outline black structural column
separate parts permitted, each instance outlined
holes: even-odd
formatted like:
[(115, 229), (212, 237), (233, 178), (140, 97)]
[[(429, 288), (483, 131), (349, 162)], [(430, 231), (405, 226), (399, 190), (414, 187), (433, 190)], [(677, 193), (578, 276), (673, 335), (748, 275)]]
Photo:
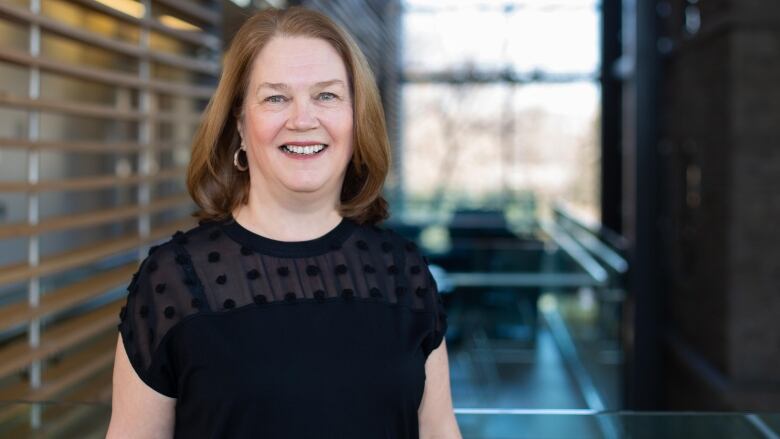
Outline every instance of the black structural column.
[(621, 55), (621, 0), (602, 0), (601, 48), (602, 58), (600, 75), (601, 81), (602, 115), (601, 138), (601, 219), (602, 225), (618, 233), (622, 233), (622, 219), (621, 215), (622, 197), (622, 175), (621, 124), (622, 104), (621, 82), (618, 71), (618, 61)]

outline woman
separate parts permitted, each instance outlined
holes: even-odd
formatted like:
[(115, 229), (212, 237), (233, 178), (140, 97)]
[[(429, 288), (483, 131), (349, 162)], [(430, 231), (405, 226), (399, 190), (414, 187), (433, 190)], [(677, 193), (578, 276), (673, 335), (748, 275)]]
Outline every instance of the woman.
[(113, 410), (107, 437), (320, 438), (460, 438), (451, 403), (445, 333), (447, 320), (425, 257), (412, 242), (378, 224), (388, 216), (387, 205), (380, 193), (390, 162), (388, 141), (378, 91), (366, 60), (350, 36), (322, 14), (300, 8), (259, 11), (240, 28), (226, 54), (223, 73), (195, 138), (188, 176), (188, 190), (198, 206), (199, 225), (151, 249), (128, 287), (127, 305), (121, 311), (114, 374)]

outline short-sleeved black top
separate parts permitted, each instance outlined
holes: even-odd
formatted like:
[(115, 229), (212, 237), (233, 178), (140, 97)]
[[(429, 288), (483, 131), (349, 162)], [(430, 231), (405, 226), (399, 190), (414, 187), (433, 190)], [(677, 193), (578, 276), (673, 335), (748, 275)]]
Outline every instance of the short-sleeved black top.
[(158, 392), (176, 399), (175, 438), (418, 438), (417, 410), (424, 390), (426, 358), (441, 342), (448, 322), (426, 257), (414, 243), (387, 227), (357, 223), (347, 217), (320, 238), (304, 241), (278, 241), (256, 234), (230, 218), (222, 221), (204, 221), (186, 232), (178, 231), (167, 241), (151, 248), (129, 284), (126, 306), (122, 308), (118, 327), (131, 364), (141, 379)]

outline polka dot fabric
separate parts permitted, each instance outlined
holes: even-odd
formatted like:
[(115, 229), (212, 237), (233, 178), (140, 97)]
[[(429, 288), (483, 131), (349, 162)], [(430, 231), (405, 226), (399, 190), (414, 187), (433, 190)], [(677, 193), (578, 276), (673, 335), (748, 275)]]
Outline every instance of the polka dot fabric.
[[(225, 419), (235, 419), (244, 435), (276, 437), (315, 437), (318, 422), (336, 423), (338, 416), (346, 416), (335, 437), (386, 437), (416, 437), (416, 413), (424, 384), (424, 361), (440, 345), (447, 327), (446, 315), (426, 258), (415, 244), (386, 227), (358, 224), (347, 218), (320, 238), (298, 242), (277, 241), (255, 234), (231, 218), (220, 222), (203, 222), (192, 230), (176, 232), (170, 239), (151, 249), (128, 285), (127, 303), (120, 314), (119, 331), (132, 366), (144, 382), (159, 393), (178, 399), (176, 437), (193, 437), (209, 431), (209, 437), (227, 437)], [(313, 428), (295, 435), (289, 425), (273, 427), (284, 415), (272, 416), (287, 397), (319, 414), (295, 428)], [(248, 407), (264, 407), (268, 415), (253, 420), (240, 417)], [(216, 405), (220, 407), (217, 417), (205, 418), (197, 414)], [(338, 399), (347, 389), (353, 389), (350, 398)], [(363, 422), (355, 425), (354, 418), (362, 412)]]

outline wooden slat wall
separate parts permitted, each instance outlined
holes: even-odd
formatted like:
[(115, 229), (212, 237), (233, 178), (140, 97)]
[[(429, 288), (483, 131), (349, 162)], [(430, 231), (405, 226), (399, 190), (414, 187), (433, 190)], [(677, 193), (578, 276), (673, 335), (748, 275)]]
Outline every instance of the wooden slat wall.
[[(0, 123), (0, 260), (0, 400), (81, 400), (110, 401), (110, 379), (120, 311), (130, 279), (149, 246), (195, 224), (190, 214), (194, 208), (183, 184), (191, 137), (216, 84), (220, 70), (222, 11), (221, 1), (150, 0), (107, 2), (92, 0), (30, 0), (26, 8), (21, 0), (0, 3), (0, 68), (25, 71), (27, 82), (0, 76), (0, 111), (22, 111), (26, 119), (25, 130)], [(111, 200), (86, 203), (98, 206), (89, 210), (54, 209), (43, 203), (50, 198), (93, 199), (98, 191), (113, 191)], [(9, 410), (0, 405), (0, 426), (22, 415), (25, 425), (34, 426), (41, 421), (42, 412), (21, 407)], [(81, 136), (79, 129), (67, 129), (83, 120), (105, 127), (100, 137)], [(71, 93), (47, 94), (44, 80), (81, 84)], [(20, 50), (4, 29), (22, 29), (29, 38), (26, 50)], [(115, 91), (110, 103), (62, 97), (99, 95), (96, 88)], [(184, 30), (170, 27), (163, 14), (188, 22), (201, 30)], [(48, 154), (60, 158), (60, 168), (52, 178), (43, 166)], [(120, 56), (131, 61), (117, 66), (101, 60), (93, 51)], [(121, 8), (121, 3), (143, 8), (141, 15)], [(60, 41), (66, 41), (68, 50), (50, 54)], [(67, 123), (44, 125), (52, 117), (62, 117)], [(163, 103), (173, 100), (174, 108), (162, 109)], [(85, 244), (78, 236), (94, 237)], [(95, 166), (81, 165), (81, 157)], [(125, 159), (124, 169), (116, 164)]]

